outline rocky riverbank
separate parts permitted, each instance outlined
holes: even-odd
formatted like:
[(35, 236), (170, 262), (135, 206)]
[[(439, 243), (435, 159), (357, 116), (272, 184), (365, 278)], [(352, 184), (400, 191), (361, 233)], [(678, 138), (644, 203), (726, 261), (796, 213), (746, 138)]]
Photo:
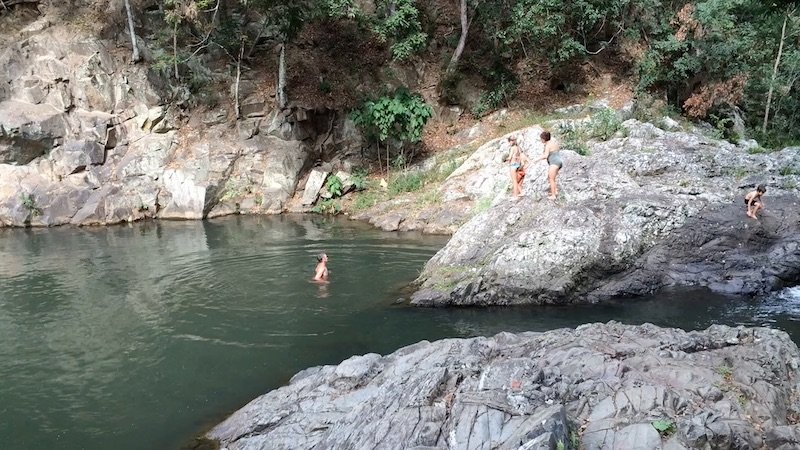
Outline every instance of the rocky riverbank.
[[(564, 166), (559, 177), (560, 195), (556, 201), (546, 200), (545, 165), (530, 169), (524, 187), (525, 197), (517, 201), (508, 197), (502, 158), (506, 151), (499, 139), (480, 148), (444, 183), (443, 192), (457, 196), (489, 199), (490, 206), (458, 229), (448, 244), (427, 264), (412, 302), (418, 306), (563, 303), (602, 300), (610, 297), (645, 294), (670, 285), (704, 286), (717, 291), (745, 294), (758, 294), (796, 284), (800, 278), (800, 199), (797, 192), (800, 179), (800, 147), (764, 154), (753, 142), (737, 145), (707, 137), (696, 131), (666, 130), (630, 119), (616, 137), (604, 142), (589, 142), (587, 157), (564, 149)], [(758, 221), (745, 216), (744, 194), (760, 183), (767, 184), (766, 209)], [(535, 127), (520, 131), (530, 156), (542, 151), (535, 137), (541, 129)]]
[(798, 425), (798, 348), (783, 331), (714, 326), (704, 331), (689, 332), (650, 325), (630, 326), (612, 322), (539, 333), (499, 334), (490, 338), (456, 339), (417, 343), (386, 356), (371, 354), (351, 357), (337, 366), (310, 367), (294, 376), (288, 385), (257, 398), (208, 433), (225, 450), (378, 448), (385, 449), (642, 449), (793, 449), (800, 445), (800, 429)]

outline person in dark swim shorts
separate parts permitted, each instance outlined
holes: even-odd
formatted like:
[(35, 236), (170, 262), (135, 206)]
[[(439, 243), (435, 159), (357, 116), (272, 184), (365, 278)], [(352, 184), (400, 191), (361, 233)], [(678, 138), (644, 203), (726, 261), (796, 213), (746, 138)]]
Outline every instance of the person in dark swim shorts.
[(764, 184), (759, 184), (756, 189), (746, 194), (744, 198), (745, 205), (747, 206), (747, 216), (752, 218), (757, 219), (757, 213), (764, 208), (762, 197), (766, 193), (766, 188)]

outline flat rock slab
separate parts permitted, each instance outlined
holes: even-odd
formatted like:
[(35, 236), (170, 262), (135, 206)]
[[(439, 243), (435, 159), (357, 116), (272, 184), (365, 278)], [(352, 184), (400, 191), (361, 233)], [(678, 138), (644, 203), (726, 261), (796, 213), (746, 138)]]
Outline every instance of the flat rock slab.
[(770, 443), (787, 446), (797, 434), (792, 418), (797, 413), (796, 393), (800, 352), (786, 333), (772, 329), (713, 326), (704, 331), (689, 332), (650, 325), (632, 326), (613, 322), (538, 333), (502, 333), (490, 338), (450, 339), (433, 342), (422, 341), (385, 356), (370, 354), (353, 357), (336, 366), (313, 367), (296, 374), (288, 385), (257, 398), (210, 431), (207, 437), (218, 441), (226, 450), (287, 449), (575, 449), (624, 449), (763, 448)]

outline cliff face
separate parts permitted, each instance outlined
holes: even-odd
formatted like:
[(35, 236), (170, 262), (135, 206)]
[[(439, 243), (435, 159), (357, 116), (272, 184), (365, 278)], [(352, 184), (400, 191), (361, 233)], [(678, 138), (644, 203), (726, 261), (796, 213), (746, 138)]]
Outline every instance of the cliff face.
[(189, 107), (186, 92), (170, 92), (144, 64), (129, 64), (129, 50), (119, 46), (124, 34), (111, 39), (100, 38), (94, 29), (44, 15), (3, 35), (5, 45), (0, 50), (0, 226), (48, 226), (64, 224), (107, 224), (153, 217), (195, 219), (233, 213), (279, 213), (297, 188), (301, 172), (319, 157), (318, 136), (324, 134), (326, 148), (338, 147), (343, 154), (358, 148), (361, 138), (353, 127), (339, 126), (344, 119), (333, 110), (274, 109), (273, 93), (259, 88), (257, 82), (247, 75), (240, 81), (241, 120), (234, 120), (227, 102), (211, 108)]
[[(649, 293), (669, 285), (699, 285), (726, 292), (755, 294), (797, 284), (800, 274), (800, 219), (797, 184), (800, 179), (800, 148), (789, 148), (766, 155), (694, 132), (666, 131), (632, 120), (624, 123), (624, 132), (610, 141), (591, 144), (589, 157), (563, 149), (564, 165), (558, 179), (561, 195), (555, 202), (546, 199), (545, 165), (529, 168), (523, 189), (528, 196), (516, 201), (505, 195), (506, 174), (501, 161), (506, 151), (497, 140), (478, 150), (443, 186), (444, 195), (488, 196), (493, 205), (460, 227), (448, 244), (427, 265), (420, 278), (421, 287), (412, 300), (417, 305), (468, 305), (560, 303), (601, 300), (611, 297)], [(759, 221), (746, 217), (743, 196), (758, 183), (767, 184), (766, 208)], [(538, 135), (538, 127), (523, 132), (531, 157), (540, 153), (542, 146), (529, 137)]]

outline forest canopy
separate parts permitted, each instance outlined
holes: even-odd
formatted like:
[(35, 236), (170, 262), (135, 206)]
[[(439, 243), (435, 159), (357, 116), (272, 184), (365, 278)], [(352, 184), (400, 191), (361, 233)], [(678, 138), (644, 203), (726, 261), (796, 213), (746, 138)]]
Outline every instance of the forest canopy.
[[(481, 78), (485, 91), (472, 110), (478, 117), (514, 99), (523, 74), (520, 67), (546, 67), (551, 77), (569, 78), (586, 61), (609, 59), (625, 62), (618, 69), (635, 82), (638, 94), (652, 96), (690, 118), (729, 123), (733, 117), (742, 117), (750, 135), (769, 145), (791, 142), (800, 121), (800, 95), (796, 84), (800, 73), (800, 24), (794, 3), (739, 0), (662, 1), (658, 0), (451, 0), (446, 2), (425, 0), (156, 0), (157, 8), (167, 26), (153, 37), (156, 57), (150, 63), (164, 75), (193, 89), (208, 76), (198, 58), (210, 51), (223, 52), (235, 67), (258, 58), (281, 59), (279, 71), (285, 71), (285, 54), (304, 27), (321, 23), (357, 31), (347, 36), (358, 44), (380, 43), (385, 49), (385, 61), (413, 65), (418, 61), (434, 61), (439, 65), (438, 102), (463, 104), (455, 87), (464, 76)], [(280, 72), (278, 101), (285, 105), (287, 97), (284, 72)], [(375, 95), (364, 92), (365, 99)]]

